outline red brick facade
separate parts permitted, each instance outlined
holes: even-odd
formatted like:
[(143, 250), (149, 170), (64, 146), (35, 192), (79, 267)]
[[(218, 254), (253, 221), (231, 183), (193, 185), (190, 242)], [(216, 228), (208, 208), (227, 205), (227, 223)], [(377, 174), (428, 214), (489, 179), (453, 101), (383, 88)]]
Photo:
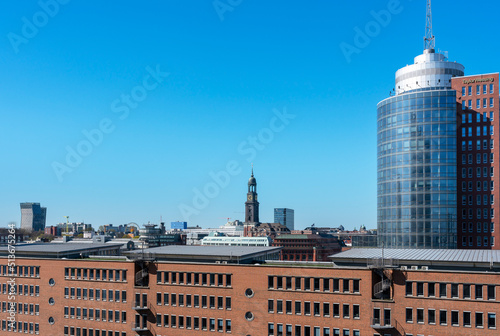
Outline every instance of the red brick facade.
[(500, 249), (500, 209), (499, 205), (500, 175), (500, 157), (498, 135), (500, 125), (499, 102), (499, 73), (452, 78), (452, 88), (457, 91), (457, 216), (457, 249)]
[[(105, 336), (144, 335), (198, 335), (223, 334), (260, 336), (273, 335), (313, 336), (320, 335), (354, 335), (498, 335), (498, 318), (500, 314), (500, 274), (493, 272), (408, 270), (397, 269), (384, 271), (384, 277), (389, 285), (384, 295), (376, 296), (376, 285), (381, 279), (380, 272), (365, 267), (353, 268), (333, 268), (329, 265), (320, 266), (237, 265), (182, 263), (150, 263), (148, 269), (149, 284), (135, 286), (137, 267), (135, 262), (117, 261), (18, 259), (15, 264), (23, 268), (23, 275), (15, 277), (16, 286), (23, 285), (23, 294), (18, 293), (13, 301), (7, 296), (9, 276), (5, 275), (5, 267), (0, 267), (0, 300), (2, 307), (0, 314), (0, 335), (16, 334), (5, 329), (9, 313), (5, 311), (9, 301), (23, 304), (23, 313), (15, 315), (16, 322), (22, 322), (23, 333), (26, 325), (28, 334), (53, 335), (94, 335)], [(33, 275), (23, 266), (33, 266)], [(2, 259), (1, 265), (6, 265), (6, 259)], [(105, 289), (106, 299), (102, 296)]]

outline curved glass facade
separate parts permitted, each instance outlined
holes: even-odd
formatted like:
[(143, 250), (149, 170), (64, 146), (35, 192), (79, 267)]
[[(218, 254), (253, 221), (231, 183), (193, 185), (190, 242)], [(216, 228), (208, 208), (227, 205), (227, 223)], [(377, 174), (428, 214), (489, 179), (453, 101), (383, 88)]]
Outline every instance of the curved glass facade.
[(456, 197), (457, 193), (456, 158), (456, 91), (443, 87), (434, 87), (409, 91), (384, 100), (378, 104), (378, 155), (378, 207), (377, 211), (379, 246), (390, 248), (456, 248)]

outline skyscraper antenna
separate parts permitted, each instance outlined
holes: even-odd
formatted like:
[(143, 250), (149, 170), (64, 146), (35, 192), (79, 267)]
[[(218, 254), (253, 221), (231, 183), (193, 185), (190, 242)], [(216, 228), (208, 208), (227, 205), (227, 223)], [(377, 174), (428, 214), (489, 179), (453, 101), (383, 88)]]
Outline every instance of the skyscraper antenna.
[(424, 50), (431, 49), (435, 49), (435, 36), (433, 35), (432, 22), (432, 13), (431, 0), (427, 0), (427, 4), (426, 25), (426, 31), (424, 41)]

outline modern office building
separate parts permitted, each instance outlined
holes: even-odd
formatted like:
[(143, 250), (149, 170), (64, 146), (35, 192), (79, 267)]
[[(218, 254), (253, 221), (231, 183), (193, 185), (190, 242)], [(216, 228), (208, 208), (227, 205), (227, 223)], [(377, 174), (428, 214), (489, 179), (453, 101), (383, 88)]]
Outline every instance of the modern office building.
[(279, 223), (285, 226), (291, 230), (294, 230), (294, 211), (293, 209), (283, 208), (275, 208), (274, 211), (274, 221), (275, 223)]
[[(8, 247), (0, 247), (0, 335), (28, 334), (72, 336), (201, 335), (315, 336), (406, 335), (438, 335), (443, 336), (498, 335), (500, 251), (399, 250), (355, 249), (332, 256), (329, 263), (277, 261), (280, 249), (275, 247), (168, 246), (127, 252), (119, 256), (120, 246), (63, 243), (59, 244), (31, 244), (21, 249), (13, 269), (8, 268)], [(15, 316), (15, 321), (9, 324), (11, 316)]]
[(489, 249), (500, 249), (500, 206), (499, 190), (500, 184), (500, 160), (498, 134), (500, 130), (499, 111), (499, 73), (452, 78), (452, 87), (457, 93), (456, 99), (458, 111), (458, 124), (457, 138), (458, 150), (457, 161), (458, 195), (457, 200), (458, 214), (457, 222), (458, 248)]
[(21, 228), (30, 232), (35, 231), (45, 230), (46, 220), (46, 208), (40, 206), (40, 203), (20, 203), (21, 215)]
[(464, 76), (464, 67), (456, 62), (449, 62), (444, 55), (435, 52), (433, 32), (427, 33), (425, 54), (416, 57), (414, 63), (397, 71), (396, 78), (395, 96), (386, 99), (378, 104), (378, 245), (390, 248), (452, 248), (475, 249), (500, 249), (499, 187), (500, 159), (498, 132), (500, 127), (499, 116), (499, 73)]
[(379, 244), (389, 248), (456, 248), (456, 191), (457, 148), (456, 143), (456, 91), (452, 89), (452, 77), (464, 76), (464, 67), (459, 63), (447, 61), (444, 55), (436, 53), (434, 49), (426, 49), (423, 54), (416, 57), (414, 63), (397, 71), (395, 95), (378, 103), (378, 230)]

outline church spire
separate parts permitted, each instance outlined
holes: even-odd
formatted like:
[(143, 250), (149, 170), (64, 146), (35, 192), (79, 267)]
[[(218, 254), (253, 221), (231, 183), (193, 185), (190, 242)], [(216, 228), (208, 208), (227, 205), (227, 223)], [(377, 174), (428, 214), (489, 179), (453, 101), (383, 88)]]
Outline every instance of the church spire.
[(257, 191), (257, 182), (254, 176), (253, 171), (253, 163), (252, 165), (251, 176), (248, 181), (248, 185), (247, 200), (245, 203), (245, 223), (253, 225), (259, 223), (259, 205)]

